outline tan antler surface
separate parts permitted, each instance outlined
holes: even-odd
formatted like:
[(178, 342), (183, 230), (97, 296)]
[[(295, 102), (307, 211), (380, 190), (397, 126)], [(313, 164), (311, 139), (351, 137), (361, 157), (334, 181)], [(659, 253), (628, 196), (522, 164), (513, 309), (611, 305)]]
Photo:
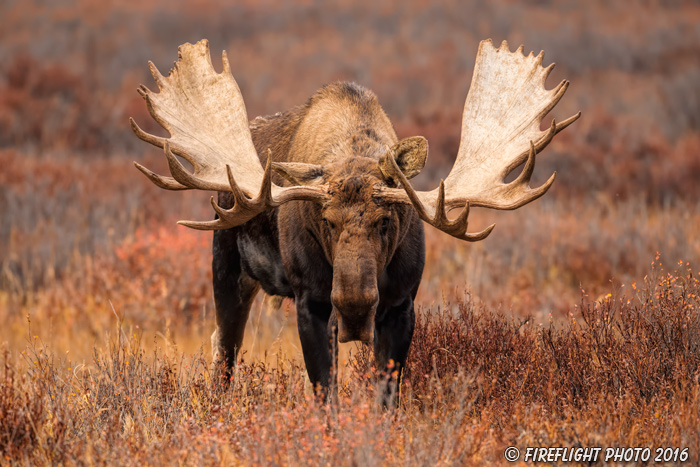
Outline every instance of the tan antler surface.
[[(178, 60), (168, 76), (164, 78), (150, 61), (149, 66), (160, 92), (154, 93), (144, 86), (139, 87), (139, 92), (146, 101), (149, 111), (155, 120), (171, 134), (170, 139), (147, 134), (130, 118), (131, 127), (140, 139), (164, 149), (172, 177), (162, 177), (135, 162), (136, 167), (159, 187), (172, 190), (195, 189), (232, 192), (236, 203), (230, 210), (223, 210), (212, 200), (212, 204), (219, 215), (219, 220), (204, 222), (180, 222), (189, 227), (208, 230), (228, 228), (242, 224), (265, 210), (294, 199), (312, 200), (325, 198), (326, 194), (323, 187), (278, 187), (271, 182), (270, 162), (268, 156), (268, 169), (264, 171), (253, 143), (244, 102), (237, 84), (232, 76), (226, 53), (222, 55), (223, 73), (216, 73), (211, 62), (208, 41), (202, 40), (195, 44), (184, 44), (178, 48)], [(190, 162), (195, 170), (193, 174), (181, 164), (176, 155)], [(255, 194), (258, 198), (248, 199)]]
[[(552, 122), (547, 131), (539, 130), (542, 120), (562, 97), (568, 86), (568, 81), (563, 81), (552, 90), (545, 89), (545, 81), (554, 65), (544, 68), (541, 65), (544, 54), (523, 56), (522, 47), (511, 53), (505, 40), (497, 50), (489, 39), (480, 43), (471, 84), (463, 114), (461, 140), (454, 166), (440, 187), (429, 192), (414, 191), (407, 180), (402, 180), (397, 165), (393, 164), (393, 175), (400, 179), (405, 192), (394, 189), (382, 189), (379, 195), (387, 200), (397, 202), (411, 202), (423, 220), (458, 238), (471, 241), (481, 240), (489, 234), (493, 226), (477, 234), (466, 234), (468, 207), (478, 206), (496, 209), (516, 209), (542, 196), (554, 181), (555, 173), (541, 187), (531, 188), (529, 184), (534, 168), (536, 154), (546, 147), (555, 135), (579, 118), (579, 113), (560, 123)], [(448, 221), (445, 211), (463, 206), (464, 210), (455, 221)], [(523, 172), (513, 181), (505, 184), (506, 176), (524, 162)], [(394, 159), (390, 153), (384, 157)]]

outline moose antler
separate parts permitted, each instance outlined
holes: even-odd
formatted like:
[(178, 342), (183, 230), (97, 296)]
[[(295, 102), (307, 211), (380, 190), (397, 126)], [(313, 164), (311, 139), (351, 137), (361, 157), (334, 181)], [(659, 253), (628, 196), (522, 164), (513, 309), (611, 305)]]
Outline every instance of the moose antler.
[[(150, 61), (148, 66), (161, 92), (155, 94), (142, 85), (138, 91), (144, 99), (153, 118), (171, 134), (170, 139), (147, 134), (130, 118), (131, 128), (140, 139), (164, 149), (172, 177), (159, 176), (134, 161), (135, 166), (159, 187), (172, 190), (194, 189), (232, 192), (235, 202), (231, 209), (222, 209), (211, 197), (211, 202), (220, 219), (205, 222), (179, 221), (182, 225), (201, 230), (225, 229), (243, 224), (265, 210), (292, 200), (323, 200), (328, 198), (326, 186), (303, 186), (281, 187), (271, 182), (271, 159), (267, 156), (267, 168), (263, 169), (253, 143), (244, 102), (237, 84), (233, 78), (225, 50), (222, 57), (224, 72), (216, 74), (211, 62), (208, 41), (203, 40), (194, 45), (187, 43), (178, 48), (178, 60), (168, 76), (164, 77)], [(176, 156), (182, 157), (194, 167), (194, 174), (187, 170)], [(256, 192), (257, 198), (251, 198)]]
[[(541, 121), (558, 102), (570, 84), (565, 80), (552, 90), (545, 89), (544, 84), (555, 64), (543, 69), (541, 65), (544, 54), (523, 56), (521, 45), (516, 52), (510, 53), (506, 40), (497, 50), (489, 39), (480, 43), (470, 89), (467, 97), (463, 114), (461, 141), (454, 165), (447, 177), (437, 189), (427, 192), (415, 191), (397, 165), (390, 151), (384, 156), (381, 165), (388, 175), (400, 181), (403, 189), (381, 187), (376, 195), (389, 202), (411, 203), (424, 221), (453, 236), (467, 241), (478, 241), (489, 235), (494, 225), (476, 234), (466, 233), (469, 208), (475, 206), (506, 210), (516, 209), (542, 196), (553, 183), (556, 172), (541, 187), (531, 188), (529, 184), (535, 163), (535, 156), (549, 144), (554, 136), (580, 117), (580, 112), (560, 123), (552, 122), (548, 130), (540, 131)], [(510, 183), (505, 183), (505, 177), (524, 162), (524, 168), (518, 177)], [(445, 215), (448, 210), (462, 207), (463, 211), (453, 222)]]

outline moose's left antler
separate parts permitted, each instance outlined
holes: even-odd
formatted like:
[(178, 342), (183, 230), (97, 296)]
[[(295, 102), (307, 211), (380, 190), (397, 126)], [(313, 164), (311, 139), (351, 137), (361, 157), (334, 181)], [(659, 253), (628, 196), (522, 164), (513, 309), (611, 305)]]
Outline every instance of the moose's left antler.
[[(497, 50), (489, 39), (480, 43), (471, 85), (464, 108), (460, 146), (453, 168), (437, 189), (427, 192), (415, 191), (397, 165), (390, 151), (383, 157), (380, 166), (387, 176), (400, 181), (403, 189), (381, 187), (377, 195), (389, 202), (411, 203), (424, 221), (453, 236), (467, 241), (478, 241), (488, 236), (494, 225), (476, 234), (466, 233), (470, 205), (505, 210), (516, 209), (542, 196), (553, 183), (556, 172), (541, 187), (531, 188), (529, 184), (535, 163), (535, 156), (547, 146), (554, 136), (580, 117), (580, 112), (560, 123), (552, 122), (548, 130), (540, 130), (541, 121), (561, 99), (569, 84), (566, 80), (550, 91), (544, 88), (545, 80), (555, 65), (542, 68), (543, 51), (535, 57), (531, 52), (527, 57), (522, 54), (522, 46), (515, 52), (510, 52), (506, 41)], [(523, 171), (513, 182), (505, 183), (505, 177), (525, 161)], [(462, 213), (452, 222), (447, 217), (445, 212), (454, 208), (463, 208)]]

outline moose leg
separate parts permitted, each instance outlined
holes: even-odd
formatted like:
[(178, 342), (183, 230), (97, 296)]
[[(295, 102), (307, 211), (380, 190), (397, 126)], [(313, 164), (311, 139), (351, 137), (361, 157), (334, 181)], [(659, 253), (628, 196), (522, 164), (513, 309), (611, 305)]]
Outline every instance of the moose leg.
[(230, 371), (235, 364), (237, 355), (242, 344), (245, 328), (252, 303), (260, 287), (259, 283), (250, 277), (241, 267), (241, 259), (236, 240), (236, 229), (214, 231), (212, 268), (213, 276), (213, 288), (216, 311), (216, 329), (212, 336), (212, 351), (215, 365), (223, 365), (224, 376), (230, 376)]
[(329, 321), (332, 309), (332, 304), (313, 301), (307, 297), (301, 296), (296, 299), (298, 329), (306, 368), (309, 377), (315, 391), (320, 390), (319, 394), (324, 402), (328, 401), (329, 397), (333, 397), (331, 386), (335, 392), (334, 375), (332, 369), (337, 366), (337, 334), (334, 326), (329, 326)]
[[(377, 368), (386, 372), (386, 387), (382, 402), (386, 406), (393, 402), (394, 406), (399, 404), (398, 391), (401, 378), (405, 365), (413, 335), (415, 320), (414, 305), (413, 300), (410, 296), (398, 305), (387, 309), (381, 318), (375, 322), (374, 351)], [(398, 373), (394, 374), (397, 369)]]

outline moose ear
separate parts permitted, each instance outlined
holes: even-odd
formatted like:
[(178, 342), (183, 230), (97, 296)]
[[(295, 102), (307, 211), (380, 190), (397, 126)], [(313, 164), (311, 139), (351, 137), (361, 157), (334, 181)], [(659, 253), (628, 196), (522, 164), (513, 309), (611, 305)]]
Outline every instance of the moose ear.
[[(416, 136), (403, 139), (390, 148), (390, 150), (399, 168), (408, 180), (418, 175), (425, 165), (428, 154), (428, 141), (423, 136)], [(390, 171), (385, 166), (388, 161), (383, 158), (380, 162), (380, 169), (387, 181), (388, 185), (396, 185), (396, 181), (389, 175)]]
[(273, 170), (295, 185), (317, 185), (322, 183), (325, 172), (322, 166), (313, 164), (292, 162), (273, 162), (272, 165)]

